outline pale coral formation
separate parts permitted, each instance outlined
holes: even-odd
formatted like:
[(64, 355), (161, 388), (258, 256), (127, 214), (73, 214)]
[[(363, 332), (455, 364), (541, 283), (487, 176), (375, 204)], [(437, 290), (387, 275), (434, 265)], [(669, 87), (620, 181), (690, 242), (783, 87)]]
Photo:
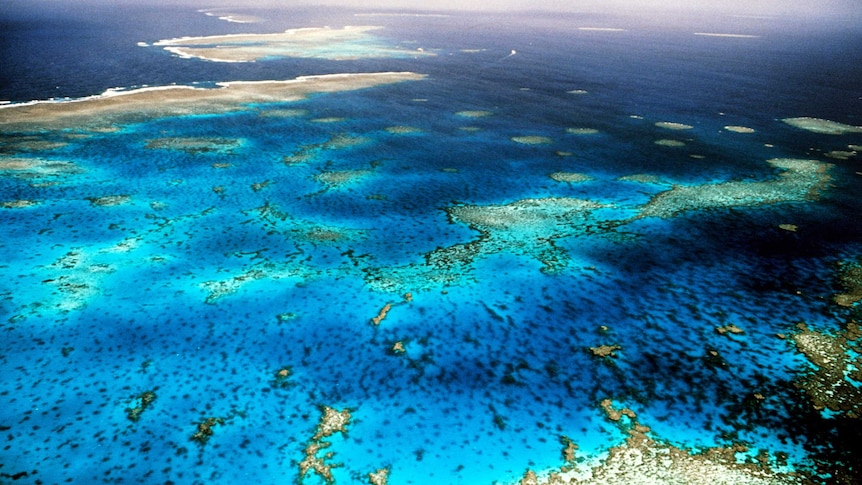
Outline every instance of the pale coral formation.
[(634, 175), (629, 175), (618, 178), (619, 181), (632, 182), (647, 184), (658, 184), (663, 182), (658, 176), (650, 174), (632, 174)]
[(668, 218), (688, 210), (761, 205), (785, 202), (801, 202), (811, 200), (816, 200), (831, 180), (829, 173), (831, 165), (814, 160), (788, 159), (772, 159), (767, 162), (781, 171), (775, 179), (761, 182), (749, 181), (733, 181), (714, 184), (687, 186), (676, 186), (669, 190), (656, 195), (642, 208), (639, 217), (657, 217)]
[(377, 316), (373, 317), (371, 321), (375, 326), (379, 325), (387, 316), (392, 307), (391, 303), (386, 303), (378, 313)]
[(40, 158), (31, 158), (13, 157), (11, 158), (0, 158), (0, 176), (10, 176), (18, 179), (29, 180), (35, 183), (50, 181), (61, 181), (68, 176), (84, 172), (79, 166), (72, 162), (56, 160), (48, 160)]
[(398, 126), (392, 126), (385, 128), (385, 131), (391, 134), (402, 135), (420, 134), (424, 131), (420, 128), (409, 126), (400, 125)]
[(862, 127), (858, 126), (849, 125), (834, 121), (810, 117), (798, 117), (794, 118), (788, 118), (781, 120), (785, 123), (796, 128), (818, 134), (839, 135), (850, 133), (862, 133)]
[(675, 148), (683, 147), (686, 145), (683, 141), (671, 139), (660, 139), (655, 141), (654, 140), (654, 144), (661, 146)]
[(142, 393), (134, 398), (132, 402), (132, 406), (126, 409), (128, 419), (134, 422), (139, 421), (143, 412), (151, 406), (157, 397), (155, 391), (151, 390)]
[(204, 419), (196, 424), (196, 432), (189, 438), (202, 446), (206, 445), (214, 433), (213, 428), (219, 425), (225, 425), (225, 419), (220, 417), (209, 417)]
[(328, 171), (324, 171), (314, 176), (314, 180), (323, 184), (330, 188), (337, 188), (357, 181), (373, 173), (371, 170), (332, 170)]
[[(528, 469), (517, 484), (522, 485), (602, 485), (615, 484), (638, 485), (784, 485), (805, 483), (803, 477), (774, 471), (770, 468), (768, 455), (762, 452), (763, 458), (756, 463), (738, 463), (735, 454), (749, 450), (744, 445), (738, 445), (726, 448), (712, 448), (699, 452), (694, 452), (662, 442), (649, 436), (650, 428), (637, 422), (635, 413), (628, 408), (616, 409), (611, 400), (607, 399), (600, 403), (608, 418), (617, 423), (628, 436), (625, 442), (610, 449), (607, 458), (591, 466), (584, 466), (574, 462), (574, 449), (567, 447), (565, 454), (566, 465), (559, 470), (540, 475)], [(628, 420), (621, 420), (624, 415)]]
[(464, 111), (460, 111), (454, 114), (458, 115), (456, 116), (471, 118), (478, 118), (485, 117), (493, 115), (493, 112), (485, 110), (466, 110)]
[(33, 135), (20, 135), (0, 133), (0, 154), (16, 154), (24, 152), (41, 152), (54, 150), (68, 145), (68, 141), (51, 140)]
[(735, 125), (728, 125), (723, 127), (724, 129), (731, 132), (743, 134), (748, 134), (755, 133), (754, 129), (748, 127)]
[(744, 334), (744, 330), (736, 325), (734, 324), (729, 324), (715, 328), (716, 332), (721, 335), (728, 335), (732, 334), (737, 335)]
[(381, 28), (370, 26), (348, 26), (340, 29), (322, 28), (305, 28), (288, 30), (284, 32), (265, 34), (235, 34), (200, 37), (186, 37), (162, 40), (153, 44), (183, 58), (195, 58), (218, 62), (251, 62), (263, 59), (287, 57), (298, 58), (310, 58), (334, 60), (350, 60), (374, 58), (433, 56), (435, 53), (422, 50), (410, 50), (388, 46), (380, 39), (370, 33)]
[(846, 262), (841, 265), (838, 274), (838, 279), (839, 283), (842, 287), (843, 291), (835, 295), (833, 299), (837, 304), (846, 307), (850, 307), (862, 300), (862, 261)]
[(302, 117), (308, 115), (308, 110), (304, 109), (296, 109), (279, 108), (275, 109), (267, 109), (259, 112), (257, 116), (264, 117), (285, 118), (289, 118)]
[(672, 130), (676, 130), (680, 131), (685, 130), (689, 130), (693, 128), (693, 126), (681, 123), (671, 122), (661, 121), (663, 122), (656, 122), (655, 125), (657, 127)]
[(527, 145), (540, 145), (549, 144), (553, 142), (551, 138), (544, 136), (528, 135), (530, 136), (516, 136), (511, 138), (511, 140), (517, 143)]
[(580, 173), (568, 172), (555, 172), (550, 174), (550, 178), (558, 182), (575, 183), (585, 182), (593, 179), (593, 177), (585, 174)]
[(236, 139), (217, 137), (162, 137), (164, 138), (151, 139), (146, 141), (145, 149), (160, 149), (180, 151), (190, 154), (217, 153), (229, 153), (242, 146), (242, 140)]
[(0, 207), (8, 209), (12, 209), (23, 208), (34, 206), (40, 204), (36, 201), (23, 199), (16, 199), (18, 200), (6, 201), (0, 202)]
[(121, 205), (128, 203), (131, 199), (131, 196), (127, 194), (121, 194), (117, 195), (113, 195), (97, 197), (91, 197), (87, 198), (93, 205), (98, 206), (103, 206), (105, 207)]
[(590, 350), (594, 356), (601, 357), (616, 357), (617, 355), (615, 352), (622, 349), (622, 347), (618, 345), (602, 345), (595, 347), (591, 347)]
[(324, 406), (322, 415), (315, 434), (312, 438), (313, 441), (318, 441), (323, 438), (328, 437), (336, 433), (346, 433), (346, 428), (352, 417), (349, 409), (337, 410), (328, 406)]
[(566, 133), (576, 135), (589, 135), (598, 134), (599, 130), (593, 128), (579, 127), (566, 128)]
[(342, 117), (324, 117), (320, 118), (316, 118), (309, 121), (317, 123), (327, 124), (338, 123), (346, 121), (346, 118)]
[(304, 449), (304, 458), (299, 464), (300, 475), (299, 479), (301, 483), (308, 473), (312, 471), (319, 475), (327, 484), (335, 483), (331, 469), (342, 465), (329, 462), (334, 456), (333, 452), (326, 453), (321, 457), (318, 452), (331, 446), (331, 442), (323, 440), (337, 433), (345, 434), (352, 415), (348, 409), (339, 411), (328, 406), (323, 406), (321, 416), (314, 435)]
[(805, 390), (816, 410), (828, 409), (833, 412), (842, 414), (850, 418), (862, 418), (862, 354), (862, 329), (856, 322), (849, 322), (845, 330), (833, 335), (812, 330), (805, 324), (798, 324), (799, 331), (791, 337), (797, 348), (816, 368), (805, 373), (796, 381), (796, 385)]
[(852, 150), (848, 151), (846, 150), (833, 150), (825, 153), (824, 155), (829, 158), (839, 160), (848, 160), (854, 158), (858, 155), (858, 150)]
[(388, 485), (389, 469), (387, 468), (383, 468), (369, 474), (369, 483), (372, 485)]
[(339, 74), (301, 77), (284, 81), (250, 81), (217, 83), (218, 88), (203, 88), (176, 85), (135, 89), (123, 91), (110, 91), (102, 95), (68, 101), (42, 101), (18, 105), (9, 105), (0, 109), (0, 130), (21, 132), (69, 129), (93, 131), (116, 130), (116, 125), (178, 115), (213, 114), (252, 110), (255, 104), (294, 101), (302, 99), (312, 94), (355, 90), (412, 80), (425, 79), (424, 75), (406, 72)]

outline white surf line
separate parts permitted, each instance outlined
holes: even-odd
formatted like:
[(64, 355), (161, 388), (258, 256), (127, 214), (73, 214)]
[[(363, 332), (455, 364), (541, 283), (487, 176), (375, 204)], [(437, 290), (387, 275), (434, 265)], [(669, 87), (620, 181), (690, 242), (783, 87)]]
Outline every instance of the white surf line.
[(757, 35), (741, 34), (717, 33), (700, 32), (696, 32), (692, 35), (703, 36), (713, 37), (734, 38), (758, 38), (761, 37)]

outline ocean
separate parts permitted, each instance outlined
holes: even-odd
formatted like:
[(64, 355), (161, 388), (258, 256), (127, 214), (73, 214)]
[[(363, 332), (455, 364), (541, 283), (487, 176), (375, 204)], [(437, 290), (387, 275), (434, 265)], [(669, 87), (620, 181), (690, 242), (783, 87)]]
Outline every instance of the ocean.
[[(254, 102), (223, 112), (203, 111), (124, 119), (102, 127), (18, 128), (0, 123), (0, 330), (1, 482), (30, 483), (518, 483), (532, 472), (545, 481), (551, 472), (598, 472), (637, 437), (656, 449), (702, 458), (711, 449), (731, 458), (727, 474), (757, 469), (776, 483), (852, 483), (859, 478), (860, 390), (861, 213), (862, 73), (858, 24), (782, 17), (646, 19), (631, 15), (380, 12), (329, 8), (231, 11), (258, 17), (255, 23), (230, 22), (194, 9), (174, 7), (91, 8), (0, 14), (0, 97), (8, 113), (31, 101), (98, 96), (108, 90), (177, 85), (216, 89), (219, 82), (280, 80), (341, 73), (415, 72), (426, 78), (284, 101)], [(175, 55), (154, 43), (166, 39), (351, 25), (380, 26), (350, 49), (396, 48), (398, 55), (346, 59), (270, 54), (253, 62), (217, 62)], [(792, 124), (795, 118), (818, 119), (821, 133)]]

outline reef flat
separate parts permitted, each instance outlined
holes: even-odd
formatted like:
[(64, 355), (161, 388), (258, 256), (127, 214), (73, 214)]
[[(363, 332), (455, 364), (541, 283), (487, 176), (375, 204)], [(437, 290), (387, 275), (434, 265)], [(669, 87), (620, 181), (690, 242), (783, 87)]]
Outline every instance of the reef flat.
[(370, 34), (381, 27), (372, 26), (348, 26), (340, 29), (324, 28), (309, 28), (291, 29), (281, 33), (261, 34), (234, 34), (199, 37), (184, 37), (160, 40), (152, 44), (184, 58), (195, 58), (217, 62), (246, 62), (283, 57), (300, 58), (314, 58), (334, 60), (351, 60), (371, 58), (387, 58), (413, 56), (427, 56), (435, 54), (419, 49), (410, 50), (396, 48)]
[(284, 81), (248, 81), (220, 82), (217, 88), (198, 88), (191, 86), (168, 86), (133, 89), (122, 91), (110, 91), (98, 96), (66, 101), (41, 101), (15, 105), (6, 105), (0, 108), (0, 129), (7, 132), (28, 132), (42, 130), (65, 130), (88, 131), (113, 128), (117, 125), (170, 116), (201, 114), (217, 114), (250, 109), (249, 105), (257, 103), (270, 103), (300, 100), (312, 94), (357, 90), (399, 82), (424, 79), (424, 75), (407, 72), (384, 72), (379, 73), (345, 74), (306, 76)]

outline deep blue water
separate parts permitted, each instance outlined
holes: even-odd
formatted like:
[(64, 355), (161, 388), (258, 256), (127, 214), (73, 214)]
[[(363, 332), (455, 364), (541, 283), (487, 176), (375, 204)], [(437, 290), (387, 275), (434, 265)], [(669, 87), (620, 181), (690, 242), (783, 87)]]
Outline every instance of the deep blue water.
[[(33, 12), (2, 17), (0, 99), (15, 102), (99, 94), (107, 88), (289, 78), (312, 74), (406, 70), (428, 74), (429, 79), (272, 105), (227, 115), (164, 118), (122, 127), (34, 155), (9, 148), (13, 133), (3, 133), (2, 158), (32, 157), (76, 163), (81, 173), (25, 179), (0, 171), (0, 200), (39, 200), (33, 208), (0, 208), (0, 281), (2, 474), (28, 473), (16, 482), (279, 483), (293, 481), (324, 405), (353, 412), (347, 435), (332, 438), (337, 483), (364, 483), (369, 472), (389, 466), (391, 483), (515, 483), (528, 467), (542, 472), (562, 465), (560, 435), (572, 438), (585, 458), (596, 457), (625, 438), (597, 405), (607, 397), (634, 409), (660, 440), (682, 447), (727, 446), (735, 442), (790, 455), (790, 469), (811, 470), (823, 461), (852, 460), (845, 444), (860, 436), (856, 422), (815, 413), (793, 381), (811, 366), (790, 342), (776, 338), (802, 321), (827, 333), (842, 329), (851, 312), (829, 303), (837, 288), (835, 265), (862, 255), (860, 159), (834, 160), (823, 154), (862, 142), (860, 134), (816, 135), (787, 126), (779, 119), (806, 115), (860, 126), (860, 28), (838, 22), (817, 27), (798, 19), (686, 20), (669, 27), (628, 18), (561, 16), (354, 17), (352, 12), (318, 9), (260, 13), (268, 22), (238, 26), (191, 10), (137, 8), (132, 11)], [(383, 25), (391, 42), (437, 51), (437, 57), (343, 61), (285, 59), (225, 65), (174, 57), (160, 49), (135, 45), (172, 37), (357, 24)], [(691, 211), (672, 218), (645, 218), (603, 231), (600, 222), (628, 220), (656, 194), (673, 186), (775, 179), (771, 158), (801, 158), (833, 163), (831, 184), (819, 200)], [(547, 197), (575, 197), (610, 204), (550, 243), (515, 237), (502, 246), (485, 245), (463, 265), (435, 270), (427, 261), (444, 249), (481, 240), (479, 231), (450, 219), (445, 209), (464, 204), (486, 206)], [(236, 142), (226, 150), (198, 153), (146, 146), (162, 137), (218, 137)], [(202, 418), (225, 417), (205, 447), (189, 440)], [(321, 172), (365, 170), (353, 183), (329, 187), (318, 179)], [(158, 397), (135, 423), (125, 414), (148, 389)], [(554, 275), (536, 255), (552, 247), (567, 259)], [(348, 148), (319, 148), (337, 134), (365, 139)], [(588, 348), (604, 344), (621, 345), (617, 358), (597, 359)], [(95, 206), (89, 199), (123, 193), (131, 199), (120, 206)], [(548, 176), (559, 171), (588, 174), (592, 181), (559, 183)], [(759, 35), (749, 39), (692, 36), (717, 30)], [(732, 323), (745, 329), (743, 336), (721, 336), (714, 328)], [(548, 144), (526, 145), (511, 141), (518, 136), (548, 136)], [(654, 174), (660, 184), (619, 181), (632, 174)], [(682, 133), (655, 127), (662, 120), (692, 125)], [(314, 155), (303, 163), (285, 164), (282, 160), (305, 149)], [(262, 116), (276, 109), (305, 109), (300, 117)], [(379, 327), (369, 322), (387, 302), (394, 305)], [(569, 127), (596, 128), (598, 135), (567, 134)], [(684, 147), (657, 146), (662, 137), (686, 141)], [(576, 27), (625, 27), (623, 32), (583, 31)], [(275, 374), (291, 368), (287, 387), (277, 386)], [(464, 118), (458, 111), (490, 110), (488, 117)], [(314, 230), (337, 232), (336, 241), (312, 237)], [(724, 125), (751, 126), (753, 134), (731, 133)], [(391, 126), (415, 126), (417, 133), (391, 134)], [(216, 298), (211, 289), (232, 284), (234, 290)], [(767, 397), (758, 407), (749, 406), (754, 391)], [(709, 351), (717, 351), (725, 365), (710, 365)], [(394, 342), (402, 342), (407, 352), (393, 356)], [(797, 233), (777, 227), (796, 223)]]

